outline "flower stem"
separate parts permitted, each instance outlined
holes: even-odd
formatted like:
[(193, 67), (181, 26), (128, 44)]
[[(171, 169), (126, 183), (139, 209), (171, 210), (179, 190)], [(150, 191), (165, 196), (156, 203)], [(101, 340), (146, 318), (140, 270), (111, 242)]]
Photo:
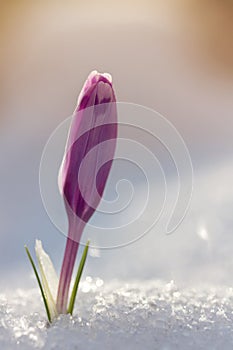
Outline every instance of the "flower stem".
[(69, 289), (73, 270), (77, 253), (79, 245), (79, 243), (73, 240), (68, 237), (67, 239), (65, 251), (62, 266), (59, 283), (58, 289), (57, 300), (57, 310), (59, 314), (63, 314), (67, 313), (67, 308)]

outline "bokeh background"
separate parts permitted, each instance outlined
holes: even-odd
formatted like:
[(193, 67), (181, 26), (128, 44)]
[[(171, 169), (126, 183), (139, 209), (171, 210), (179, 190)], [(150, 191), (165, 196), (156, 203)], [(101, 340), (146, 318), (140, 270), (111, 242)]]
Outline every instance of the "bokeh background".
[(111, 1), (36, 1), (10, 0), (0, 2), (0, 43), (1, 47), (0, 66), (0, 159), (1, 163), (0, 188), (0, 288), (36, 283), (30, 278), (31, 270), (23, 248), (26, 242), (32, 251), (36, 237), (41, 239), (59, 271), (66, 238), (54, 227), (45, 211), (41, 200), (38, 177), (40, 160), (45, 143), (58, 124), (72, 114), (80, 90), (89, 72), (94, 69), (112, 74), (118, 100), (140, 104), (156, 110), (172, 122), (185, 140), (192, 158), (194, 170), (194, 189), (191, 207), (182, 224), (174, 234), (166, 236), (162, 227), (159, 233), (152, 231), (136, 243), (121, 249), (93, 252), (89, 257), (85, 273), (105, 279), (118, 278), (123, 280), (134, 279), (160, 278), (166, 280), (174, 279), (179, 283), (221, 283), (232, 284), (233, 260), (233, 188), (232, 184), (233, 112), (233, 2), (228, 0), (156, 1), (127, 0)]

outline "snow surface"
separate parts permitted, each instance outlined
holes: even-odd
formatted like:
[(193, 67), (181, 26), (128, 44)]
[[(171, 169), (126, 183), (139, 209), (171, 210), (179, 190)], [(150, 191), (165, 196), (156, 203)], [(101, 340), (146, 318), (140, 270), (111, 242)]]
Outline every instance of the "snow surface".
[(233, 349), (233, 289), (228, 287), (211, 288), (206, 286), (197, 289), (187, 288), (178, 288), (172, 280), (168, 283), (155, 280), (128, 283), (117, 281), (104, 283), (101, 279), (94, 279), (88, 277), (81, 285), (73, 318), (65, 314), (57, 320), (50, 326), (47, 324), (43, 305), (37, 288), (24, 290), (20, 289), (0, 294), (0, 349), (88, 349), (159, 349), (163, 350), (178, 349)]

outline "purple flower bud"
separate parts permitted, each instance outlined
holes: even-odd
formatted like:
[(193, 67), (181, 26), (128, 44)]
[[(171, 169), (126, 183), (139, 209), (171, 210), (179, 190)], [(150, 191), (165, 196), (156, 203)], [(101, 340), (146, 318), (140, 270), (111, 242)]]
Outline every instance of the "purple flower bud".
[(116, 145), (117, 131), (117, 121), (116, 98), (112, 87), (111, 76), (107, 74), (100, 74), (95, 71), (89, 75), (79, 96), (77, 107), (74, 114), (70, 129), (65, 152), (59, 175), (59, 187), (64, 200), (68, 218), (69, 230), (59, 283), (57, 299), (57, 308), (59, 313), (66, 313), (69, 288), (80, 239), (85, 225), (95, 211), (101, 199), (111, 167)]

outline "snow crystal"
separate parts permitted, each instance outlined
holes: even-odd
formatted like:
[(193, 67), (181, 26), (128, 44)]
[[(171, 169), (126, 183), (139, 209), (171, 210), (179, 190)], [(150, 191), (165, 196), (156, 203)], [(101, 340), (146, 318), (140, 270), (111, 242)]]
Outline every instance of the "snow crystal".
[(179, 288), (173, 280), (168, 283), (157, 281), (141, 281), (126, 283), (122, 281), (108, 282), (104, 283), (101, 279), (87, 277), (81, 285), (73, 317), (66, 315), (61, 315), (51, 326), (47, 322), (43, 305), (38, 289), (20, 290), (0, 294), (0, 349), (18, 349), (22, 350), (35, 349), (83, 349), (87, 350), (94, 349), (158, 349), (164, 350), (179, 349), (225, 349), (233, 349), (233, 289), (226, 287)]

